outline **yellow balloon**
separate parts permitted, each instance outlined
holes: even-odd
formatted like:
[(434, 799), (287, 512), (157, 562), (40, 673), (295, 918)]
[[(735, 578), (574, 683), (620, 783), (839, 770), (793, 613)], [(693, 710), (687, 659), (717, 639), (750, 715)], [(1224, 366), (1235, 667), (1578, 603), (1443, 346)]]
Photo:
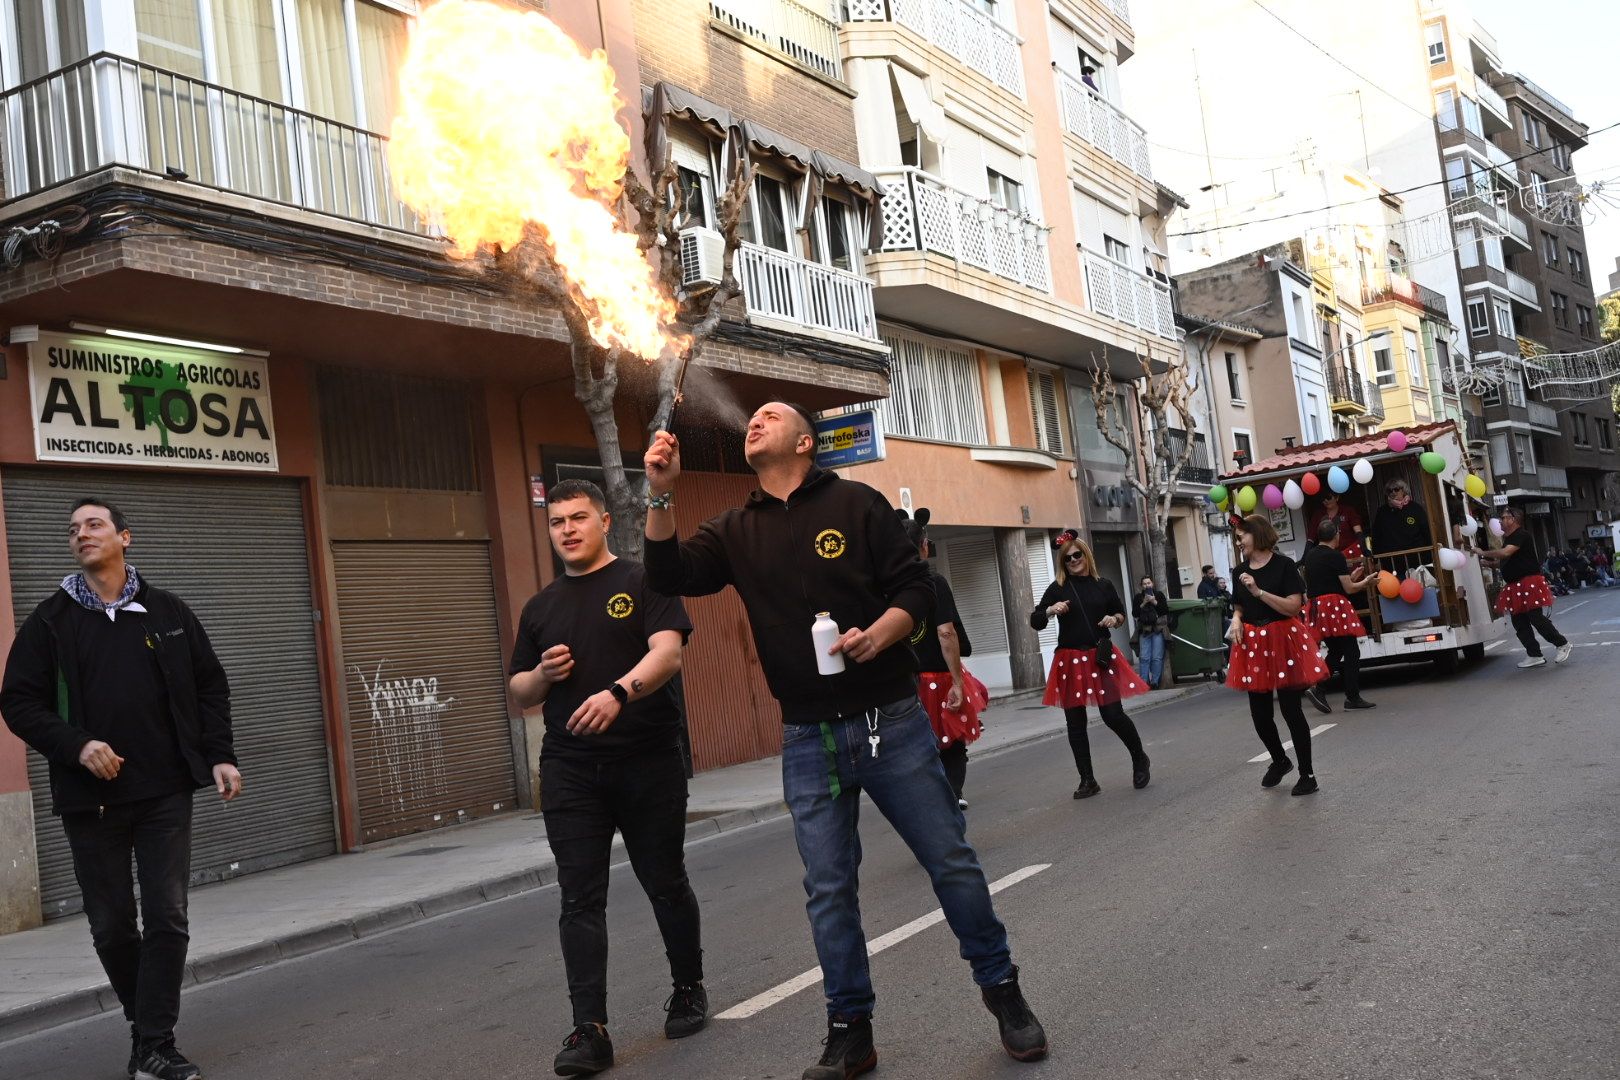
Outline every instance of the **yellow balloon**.
[(1255, 509), (1258, 499), (1257, 494), (1252, 486), (1246, 485), (1238, 491), (1236, 498), (1237, 508), (1245, 514)]
[(1487, 488), (1482, 478), (1474, 474), (1469, 474), (1464, 483), (1465, 490), (1469, 496), (1475, 499), (1482, 499), (1486, 492)]

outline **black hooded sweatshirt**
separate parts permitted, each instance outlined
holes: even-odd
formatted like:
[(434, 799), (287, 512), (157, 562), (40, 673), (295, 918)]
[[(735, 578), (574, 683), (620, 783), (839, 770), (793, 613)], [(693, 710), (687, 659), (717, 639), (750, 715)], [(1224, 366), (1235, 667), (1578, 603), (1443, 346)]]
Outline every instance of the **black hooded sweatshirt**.
[(929, 570), (908, 541), (891, 505), (875, 489), (814, 467), (786, 502), (756, 489), (743, 505), (708, 520), (687, 540), (646, 541), (644, 552), (648, 586), (667, 596), (704, 596), (733, 585), (748, 612), (754, 641), (768, 685), (781, 706), (785, 723), (823, 723), (895, 702), (915, 693), (916, 657), (904, 638), (864, 664), (847, 659), (843, 674), (820, 676), (810, 632), (818, 612), (829, 612), (841, 631), (869, 627), (889, 608), (903, 609), (916, 624), (932, 618), (934, 595)]

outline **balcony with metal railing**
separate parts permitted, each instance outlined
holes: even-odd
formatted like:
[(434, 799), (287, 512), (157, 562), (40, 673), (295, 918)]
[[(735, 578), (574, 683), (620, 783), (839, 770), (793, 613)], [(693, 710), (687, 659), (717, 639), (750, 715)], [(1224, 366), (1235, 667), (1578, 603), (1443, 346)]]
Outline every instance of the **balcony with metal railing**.
[(1088, 304), (1094, 312), (1127, 324), (1170, 341), (1177, 341), (1172, 293), (1168, 284), (1107, 257), (1082, 250)]
[(1486, 142), (1487, 158), (1493, 166), (1505, 171), (1510, 178), (1517, 179), (1517, 167), (1512, 155), (1494, 143)]
[[(1505, 99), (1481, 78), (1475, 78), (1475, 89), (1477, 98), (1484, 112), (1486, 134), (1490, 135), (1511, 129), (1511, 119)], [(1493, 119), (1497, 122), (1492, 124)]]
[(1452, 199), (1449, 208), (1454, 221), (1473, 216), (1478, 218), (1490, 234), (1503, 235), (1509, 233), (1511, 216), (1508, 212), (1505, 199), (1493, 193), (1470, 193)]
[(1367, 416), (1381, 420), (1386, 416), (1382, 392), (1375, 380), (1366, 380), (1364, 384), (1367, 409)]
[(1449, 319), (1448, 304), (1444, 294), (1415, 282), (1403, 275), (1392, 273), (1384, 273), (1374, 282), (1363, 287), (1363, 302), (1365, 306), (1394, 301), (1403, 303), (1412, 308)]
[(1470, 411), (1464, 414), (1467, 441), (1471, 444), (1484, 443), (1489, 443), (1489, 436), (1485, 418), (1482, 414)]
[(1339, 364), (1332, 364), (1329, 368), (1330, 397), (1332, 412), (1354, 416), (1364, 415), (1368, 412), (1365, 389), (1365, 381), (1358, 376), (1352, 374)]
[(5, 198), (10, 199), (56, 187), (107, 168), (122, 167), (359, 222), (429, 236), (435, 231), (394, 195), (385, 136), (136, 61), (103, 52), (0, 94), (4, 117)]
[(860, 275), (798, 257), (756, 243), (743, 243), (737, 251), (737, 270), (750, 320), (785, 323), (790, 327), (861, 339), (866, 344), (879, 344), (872, 280)]
[(1043, 293), (1051, 292), (1047, 226), (984, 199), (959, 190), (920, 170), (909, 168), (878, 173), (885, 190), (882, 202), (884, 251), (931, 251)]
[(742, 34), (761, 42), (830, 78), (842, 80), (837, 24), (826, 16), (826, 5), (821, 3), (819, 11), (793, 0), (710, 0), (711, 17)]
[(1545, 491), (1557, 491), (1566, 492), (1570, 489), (1567, 472), (1564, 468), (1542, 465), (1537, 470), (1535, 474), (1540, 488)]
[[(1203, 491), (1216, 481), (1216, 473), (1211, 463), (1205, 437), (1202, 433), (1194, 433), (1191, 453), (1176, 479), (1179, 487)], [(1170, 427), (1166, 432), (1162, 444), (1170, 455), (1171, 462), (1160, 461), (1160, 479), (1168, 479), (1172, 462), (1179, 460), (1187, 447), (1187, 431)]]
[(1019, 38), (1013, 31), (967, 0), (846, 0), (846, 19), (852, 23), (892, 22), (912, 31), (1008, 92), (1022, 99), (1026, 95)]
[(1534, 282), (1511, 270), (1506, 270), (1505, 274), (1509, 291), (1515, 300), (1537, 311), (1541, 310), (1538, 288)]
[(1528, 412), (1530, 426), (1555, 434), (1561, 433), (1557, 411), (1539, 402), (1527, 401), (1525, 404)]
[(1059, 69), (1055, 71), (1062, 121), (1065, 129), (1151, 183), (1153, 179), (1145, 131), (1115, 106), (1105, 100), (1094, 90)]

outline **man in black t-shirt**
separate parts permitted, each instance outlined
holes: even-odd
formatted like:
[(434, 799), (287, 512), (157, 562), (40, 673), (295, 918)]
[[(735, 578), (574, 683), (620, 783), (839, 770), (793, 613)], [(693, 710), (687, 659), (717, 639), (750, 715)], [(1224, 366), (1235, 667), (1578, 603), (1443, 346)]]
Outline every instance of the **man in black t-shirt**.
[(1371, 552), (1389, 569), (1400, 577), (1414, 567), (1430, 561), (1426, 553), (1394, 554), (1429, 547), (1434, 543), (1429, 520), (1424, 507), (1413, 499), (1410, 488), (1404, 479), (1395, 478), (1386, 483), (1386, 502), (1375, 515), (1370, 535)]
[(1553, 597), (1535, 556), (1533, 542), (1524, 525), (1523, 511), (1511, 506), (1503, 509), (1500, 515), (1504, 532), (1504, 544), (1500, 549), (1479, 551), (1482, 562), (1498, 564), (1507, 583), (1498, 599), (1498, 611), (1510, 613), (1513, 628), (1528, 654), (1518, 665), (1522, 669), (1543, 666), (1546, 662), (1536, 637), (1537, 633), (1556, 648), (1555, 663), (1563, 664), (1571, 655), (1570, 643), (1555, 627), (1546, 613), (1553, 603)]
[(550, 537), (566, 571), (527, 603), (521, 617), (510, 667), (512, 697), (525, 708), (542, 703), (546, 729), (541, 754), (541, 803), (562, 897), (559, 927), (575, 1025), (554, 1062), (558, 1075), (587, 1075), (613, 1065), (606, 1006), (607, 933), (605, 911), (614, 830), (622, 833), (628, 858), (652, 904), (671, 966), (674, 987), (665, 1024), (666, 1037), (679, 1039), (703, 1028), (707, 1015), (701, 957), (699, 909), (683, 863), (688, 781), (678, 743), (679, 711), (669, 682), (680, 669), (681, 649), (692, 626), (680, 601), (648, 590), (642, 565), (614, 557), (605, 545), (611, 522), (601, 489), (587, 481), (567, 480), (554, 487), (548, 512)]
[[(1340, 547), (1344, 539), (1337, 521), (1328, 516), (1317, 525), (1316, 543), (1307, 548), (1300, 562), (1311, 607), (1311, 619), (1326, 647), (1326, 662), (1329, 670), (1342, 678), (1346, 695), (1345, 709), (1368, 709), (1376, 706), (1360, 696), (1358, 639), (1365, 633), (1349, 597), (1352, 593), (1366, 591), (1376, 579), (1370, 575), (1353, 574)], [(1331, 712), (1320, 682), (1307, 689), (1306, 695), (1320, 711)]]

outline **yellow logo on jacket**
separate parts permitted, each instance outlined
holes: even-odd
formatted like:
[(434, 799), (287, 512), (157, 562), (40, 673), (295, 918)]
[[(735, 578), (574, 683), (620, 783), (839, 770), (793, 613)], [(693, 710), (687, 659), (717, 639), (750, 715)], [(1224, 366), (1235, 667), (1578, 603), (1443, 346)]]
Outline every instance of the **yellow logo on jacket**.
[(606, 609), (611, 618), (622, 619), (629, 617), (634, 612), (634, 604), (630, 594), (620, 593), (611, 597), (607, 604)]
[(827, 559), (839, 558), (845, 551), (847, 544), (845, 536), (839, 531), (835, 529), (827, 529), (819, 533), (815, 539), (815, 549), (818, 555)]

